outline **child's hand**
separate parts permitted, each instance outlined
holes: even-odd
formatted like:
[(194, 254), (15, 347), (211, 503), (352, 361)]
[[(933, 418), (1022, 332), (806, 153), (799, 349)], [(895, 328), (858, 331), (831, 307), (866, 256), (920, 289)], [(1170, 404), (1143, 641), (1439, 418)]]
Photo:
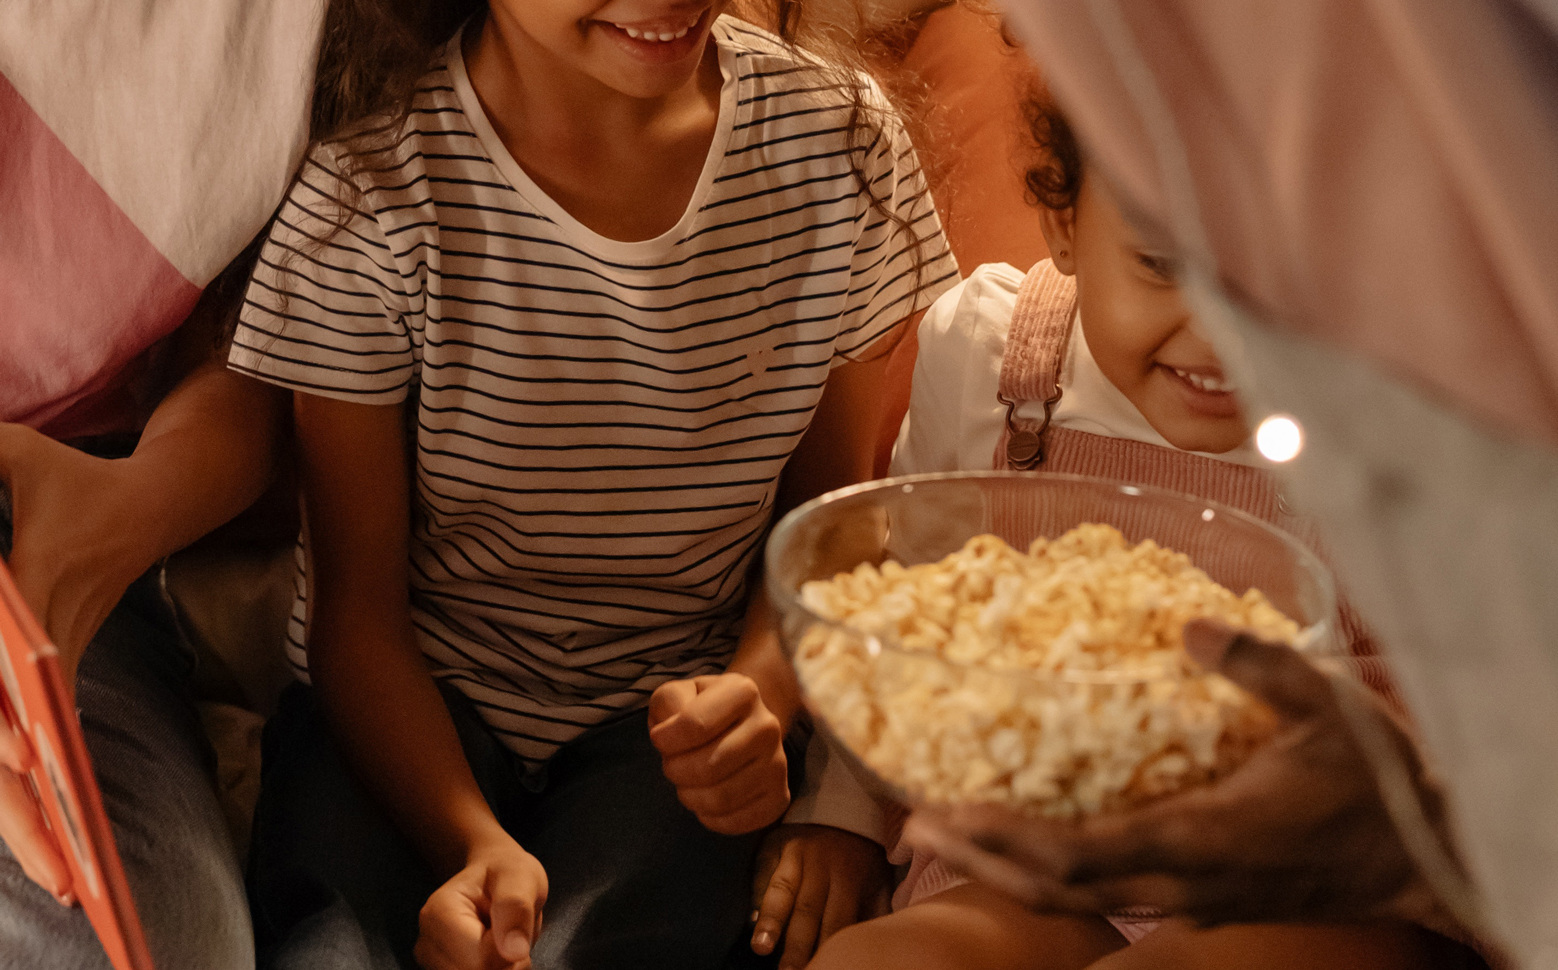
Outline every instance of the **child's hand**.
[(776, 821), (790, 804), (781, 722), (764, 704), (755, 681), (742, 674), (728, 673), (668, 682), (656, 690), (649, 704), (650, 739), (662, 755), (664, 775), (677, 787), (679, 799), (708, 829), (725, 835), (755, 831)]
[(473, 852), (465, 868), (434, 892), (420, 912), (420, 933), (413, 954), (424, 970), (526, 970), (531, 966), (530, 951), (542, 927), (542, 910), (548, 894), (548, 878), (539, 861), (510, 839), (505, 842)]
[(769, 833), (759, 854), (752, 893), (757, 916), (751, 948), (760, 955), (772, 953), (782, 934), (784, 941), (780, 970), (804, 967), (821, 943), (848, 925), (888, 913), (892, 874), (881, 846), (849, 831), (821, 825), (784, 825)]

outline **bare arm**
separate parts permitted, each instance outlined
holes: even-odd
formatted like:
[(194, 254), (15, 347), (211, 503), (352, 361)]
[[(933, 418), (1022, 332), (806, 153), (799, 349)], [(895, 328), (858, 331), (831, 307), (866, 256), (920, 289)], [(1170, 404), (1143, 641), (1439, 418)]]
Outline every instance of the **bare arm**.
[[(79, 657), (131, 582), (161, 558), (185, 546), (247, 508), (269, 483), (285, 436), (286, 393), (227, 371), (215, 355), (215, 342), (192, 321), (179, 334), (203, 353), (190, 355), (194, 368), (157, 407), (132, 456), (117, 460), (96, 459), (19, 424), (0, 424), (0, 477), (9, 492), (14, 519), (14, 542), (9, 561), (19, 589), (58, 648), (67, 685), (73, 688)], [(0, 725), (0, 834), (30, 877), (62, 899), (69, 883), (67, 871), (35, 807), (17, 775), (31, 760), (26, 741)]]
[(484, 966), (482, 954), (498, 952), (511, 962), (523, 958), (537, 932), (547, 884), (541, 866), (504, 831), (486, 802), (466, 760), (451, 717), (415, 641), (409, 594), (410, 492), (401, 406), (366, 405), (298, 394), (295, 405), (311, 562), (309, 670), (333, 730), (351, 768), (445, 882), (423, 910), (417, 955), (426, 966)]
[(471, 847), (485, 840), (506, 838), (487, 805), (466, 762), (452, 720), (414, 639), (409, 600), (409, 488), (401, 407), (364, 405), (299, 394), (295, 406), (310, 553), (312, 587), (309, 635), (309, 672), (350, 764), (442, 877), (458, 871)]
[[(780, 646), (778, 616), (759, 584), (752, 593), (745, 630), (726, 674), (669, 682), (658, 687), (649, 704), (650, 738), (662, 755), (665, 776), (677, 786), (679, 798), (710, 830), (730, 834), (757, 830), (780, 818), (790, 802), (782, 740), (799, 707), (799, 687)], [(832, 371), (809, 428), (786, 465), (777, 503), (781, 512), (824, 492), (869, 478), (881, 420), (886, 354), (871, 360), (843, 364)]]
[[(832, 371), (811, 424), (787, 463), (775, 508), (777, 517), (825, 492), (871, 479), (888, 393), (886, 382), (891, 354), (883, 353), (869, 360), (843, 364)], [(729, 670), (751, 677), (757, 684), (765, 703), (787, 729), (800, 705), (798, 687), (779, 643), (779, 619), (761, 583), (753, 589), (744, 635)], [(917, 314), (903, 325), (912, 334), (923, 314)]]
[(11, 565), (21, 591), (60, 650), (69, 683), (84, 648), (130, 583), (157, 561), (191, 543), (247, 508), (269, 485), (285, 438), (286, 393), (229, 371), (216, 359), (197, 366), (157, 407), (131, 457), (115, 460), (93, 458), (19, 425), (0, 425), (0, 476), (10, 489), (15, 519), (15, 537)]

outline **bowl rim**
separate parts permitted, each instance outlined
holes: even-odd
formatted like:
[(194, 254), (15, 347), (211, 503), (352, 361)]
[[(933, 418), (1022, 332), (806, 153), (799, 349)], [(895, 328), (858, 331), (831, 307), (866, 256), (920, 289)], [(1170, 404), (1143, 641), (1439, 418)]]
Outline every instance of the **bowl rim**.
[[(1044, 481), (1107, 490), (1133, 498), (1161, 499), (1187, 505), (1192, 504), (1265, 532), (1295, 553), (1295, 558), (1318, 583), (1323, 616), (1301, 629), (1292, 648), (1311, 657), (1328, 655), (1338, 649), (1338, 605), (1334, 579), (1328, 566), (1311, 549), (1287, 531), (1239, 509), (1192, 494), (1114, 479), (1057, 472), (976, 470), (909, 474), (872, 480), (829, 491), (791, 510), (772, 528), (763, 554), (764, 588), (783, 623), (799, 613), (809, 630), (816, 626), (862, 639), (873, 656), (883, 651), (930, 660), (950, 668), (1005, 673), (1041, 681), (1086, 684), (1142, 684), (1184, 678), (1183, 672), (1049, 671), (981, 667), (906, 648), (889, 638), (865, 633), (814, 613), (801, 602), (798, 589), (790, 591), (779, 581), (777, 565), (780, 551), (808, 514), (821, 507), (866, 494), (908, 489), (920, 485), (965, 480), (998, 481)], [(781, 645), (791, 663), (795, 660), (788, 636), (780, 635)]]

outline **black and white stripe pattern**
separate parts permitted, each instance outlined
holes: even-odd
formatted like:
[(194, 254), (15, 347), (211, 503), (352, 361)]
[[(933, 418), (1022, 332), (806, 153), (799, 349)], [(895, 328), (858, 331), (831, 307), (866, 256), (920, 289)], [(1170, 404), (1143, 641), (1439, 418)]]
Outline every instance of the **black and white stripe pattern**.
[[(476, 106), (456, 46), (424, 80), (402, 141), (371, 158), (360, 212), (321, 248), (334, 180), (329, 152), (316, 152), (280, 213), (252, 283), (231, 357), (232, 367), (302, 391), (368, 403), (412, 402), (416, 452), (412, 562), (414, 623), (436, 675), (460, 687), (515, 752), (534, 765), (586, 729), (638, 705), (665, 680), (724, 669), (737, 639), (750, 569), (768, 525), (779, 473), (811, 417), (829, 371), (929, 303), (958, 277), (912, 149), (895, 124), (878, 124), (850, 138), (848, 101), (759, 31), (727, 18), (714, 27), (725, 75), (720, 130), (688, 214), (674, 230), (654, 240), (624, 244), (592, 234), (539, 192), (504, 150)], [(290, 657), (306, 677), (304, 580), (300, 573)], [(910, 227), (906, 234), (870, 205), (863, 183)]]

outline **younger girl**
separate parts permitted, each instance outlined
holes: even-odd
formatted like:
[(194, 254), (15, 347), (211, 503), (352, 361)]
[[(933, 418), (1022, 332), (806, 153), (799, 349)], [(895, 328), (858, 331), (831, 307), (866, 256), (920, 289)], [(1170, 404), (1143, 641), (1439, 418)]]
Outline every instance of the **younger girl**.
[[(294, 390), (307, 516), (290, 653), (301, 677), (269, 729), (250, 883), (262, 966), (717, 967), (743, 928), (755, 832), (779, 818), (789, 800), (782, 740), (796, 706), (765, 601), (748, 595), (751, 567), (776, 507), (867, 475), (877, 415), (878, 343), (956, 278), (911, 147), (867, 81), (825, 70), (773, 36), (723, 16), (720, 0), (493, 0), (414, 68), (402, 97), (313, 151), (273, 225), (232, 350), (232, 366)], [(371, 28), (344, 15), (373, 5), (341, 0), (325, 47)]]
[[(1297, 527), (1256, 451), (1233, 384), (1179, 297), (1169, 257), (1144, 245), (1116, 207), (1105, 184), (1085, 162), (1063, 118), (1041, 102), (1033, 108), (1034, 131), (1048, 157), (1027, 179), (1040, 204), (1042, 230), (1053, 256), (1025, 274), (1006, 265), (984, 265), (934, 306), (923, 321), (909, 412), (891, 466), (895, 474), (972, 469), (1040, 469), (1146, 483), (1221, 501), (1291, 529)], [(1407, 924), (1244, 926), (1203, 931), (1143, 914), (1110, 918), (1034, 914), (997, 892), (961, 878), (918, 850), (889, 916), (844, 930), (823, 947), (812, 968), (967, 968), (1043, 970), (1154, 968), (1415, 968), (1436, 966), (1434, 952), (1448, 943)], [(1354, 650), (1368, 652), (1363, 636), (1348, 617)]]

